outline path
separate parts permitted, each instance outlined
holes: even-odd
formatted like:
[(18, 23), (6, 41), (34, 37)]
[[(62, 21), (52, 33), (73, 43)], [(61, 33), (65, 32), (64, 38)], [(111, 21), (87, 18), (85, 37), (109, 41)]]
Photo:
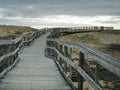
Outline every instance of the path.
[(21, 54), (18, 56), (21, 58), (13, 69), (8, 72), (4, 77), (0, 79), (0, 90), (71, 90), (70, 86), (67, 84), (61, 75), (58, 68), (55, 63), (54, 60), (47, 58), (44, 55), (45, 48), (46, 42), (46, 35), (44, 35), (39, 38), (39, 40), (38, 38), (32, 46), (25, 48)]

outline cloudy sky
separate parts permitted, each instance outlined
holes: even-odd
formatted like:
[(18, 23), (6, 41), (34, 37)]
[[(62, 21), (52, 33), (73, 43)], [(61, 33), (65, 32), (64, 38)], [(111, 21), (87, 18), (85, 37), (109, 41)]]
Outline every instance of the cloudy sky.
[(100, 26), (102, 25), (107, 26), (113, 26), (116, 28), (120, 28), (120, 0), (0, 0), (0, 24), (21, 25), (25, 25), (34, 27), (38, 28), (45, 27), (51, 27), (58, 26), (56, 27), (63, 26), (61, 27), (69, 26), (73, 27), (78, 26), (76, 27), (83, 26), (88, 26), (86, 25), (93, 26), (97, 25)]

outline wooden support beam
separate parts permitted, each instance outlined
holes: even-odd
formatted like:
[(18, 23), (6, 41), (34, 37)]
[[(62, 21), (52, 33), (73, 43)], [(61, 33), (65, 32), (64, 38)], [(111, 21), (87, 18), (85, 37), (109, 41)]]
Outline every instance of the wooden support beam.
[[(60, 51), (62, 54), (63, 50), (63, 45), (60, 45), (59, 53)], [(62, 59), (61, 56), (59, 62), (62, 68), (62, 66), (63, 62), (62, 64)]]
[[(69, 76), (71, 80), (72, 78), (72, 68), (70, 64), (69, 66)], [(69, 57), (72, 61), (72, 48), (70, 48), (70, 55), (69, 56), (71, 57)]]
[[(78, 90), (83, 90), (83, 77), (78, 73), (79, 74), (78, 77)], [(81, 51), (80, 53), (79, 65), (82, 69), (83, 67), (84, 62), (83, 64), (84, 61), (84, 55)]]
[[(65, 45), (64, 48), (64, 53), (65, 57), (69, 56), (67, 54), (67, 49), (68, 49)], [(64, 62), (64, 71), (67, 75), (67, 64), (68, 63)]]

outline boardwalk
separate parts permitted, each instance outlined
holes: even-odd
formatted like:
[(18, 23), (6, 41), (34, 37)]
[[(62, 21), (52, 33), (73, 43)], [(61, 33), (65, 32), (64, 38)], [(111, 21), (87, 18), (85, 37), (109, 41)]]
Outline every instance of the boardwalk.
[(46, 35), (42, 35), (39, 39), (38, 38), (32, 46), (25, 48), (23, 52), (19, 55), (20, 59), (14, 68), (7, 73), (4, 77), (0, 79), (0, 90), (71, 90), (70, 86), (67, 84), (61, 75), (58, 68), (55, 63), (54, 60), (47, 58), (44, 55), (46, 40)]

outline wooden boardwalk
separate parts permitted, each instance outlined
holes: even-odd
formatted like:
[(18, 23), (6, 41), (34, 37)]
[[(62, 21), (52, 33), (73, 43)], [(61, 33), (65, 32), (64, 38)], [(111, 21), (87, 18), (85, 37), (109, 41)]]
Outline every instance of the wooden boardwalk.
[(15, 67), (11, 70), (4, 76), (0, 79), (0, 90), (71, 90), (70, 86), (67, 83), (63, 78), (60, 73), (58, 68), (55, 63), (54, 60), (47, 58), (44, 55), (46, 43), (46, 35), (44, 35), (37, 39), (33, 45), (24, 49), (23, 52), (19, 55), (20, 59), (17, 63)]

